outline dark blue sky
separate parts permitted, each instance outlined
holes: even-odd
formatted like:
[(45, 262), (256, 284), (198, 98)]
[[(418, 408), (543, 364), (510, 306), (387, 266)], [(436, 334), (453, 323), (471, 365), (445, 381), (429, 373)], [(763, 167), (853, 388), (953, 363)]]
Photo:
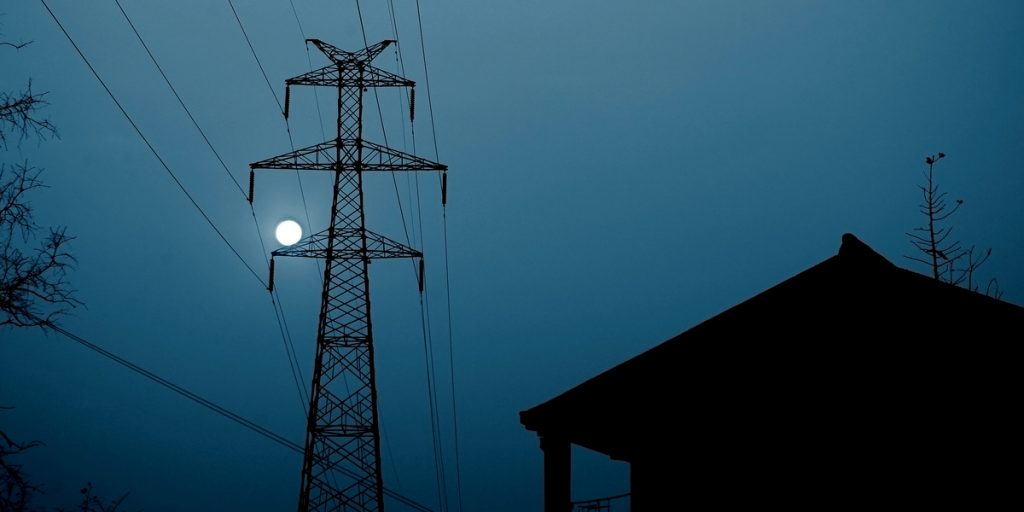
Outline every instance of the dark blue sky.
[[(804, 2), (421, 2), (440, 160), (450, 166), (448, 226), (465, 508), (506, 511), (540, 508), (541, 460), (535, 436), (521, 428), (516, 414), (836, 253), (843, 232), (852, 232), (892, 261), (915, 270), (905, 233), (922, 222), (917, 207), (924, 156), (943, 150), (948, 156), (936, 169), (941, 186), (966, 204), (953, 221), (961, 241), (994, 249), (982, 277), (997, 276), (1009, 302), (1024, 304), (1024, 176), (1020, 160), (1024, 147), (1024, 5), (1013, 1)], [(85, 307), (64, 321), (69, 329), (299, 442), (305, 425), (268, 296), (182, 195), (125, 121), (38, 2), (3, 2), (2, 32), (8, 40), (35, 40), (20, 52), (0, 48), (0, 88), (49, 90), (47, 112), (62, 138), (8, 148), (2, 159), (44, 166), (47, 188), (32, 197), (40, 225), (67, 225), (79, 264), (71, 278)], [(11, 329), (0, 331), (0, 404), (17, 406), (0, 417), (8, 433), (47, 442), (24, 461), (56, 503), (68, 505), (86, 480), (107, 496), (130, 490), (130, 504), (150, 510), (283, 510), (295, 507), (300, 457), (57, 336)], [(283, 121), (226, 1), (121, 2), (238, 181), (245, 183), (248, 163), (290, 150)], [(49, 3), (161, 155), (248, 262), (263, 272), (263, 258), (247, 204), (185, 116), (113, 3), (53, 0)], [(387, 485), (429, 505), (436, 503), (415, 277), (407, 262), (378, 262), (372, 272)], [(310, 69), (288, 0), (234, 1), (278, 96), (286, 79)], [(281, 260), (276, 276), (304, 373), (311, 364), (320, 281), (312, 260)], [(414, 242), (427, 254), (431, 319), (441, 376), (448, 373), (439, 193), (433, 174), (419, 180), (424, 236)], [(352, 50), (363, 46), (354, 1), (294, 1), (306, 34)], [(293, 217), (308, 229), (294, 174), (265, 171), (257, 177), (256, 212), (269, 244), (275, 222)], [(433, 159), (414, 2), (394, 3), (408, 77), (418, 81), (417, 152)], [(582, 453), (575, 498), (623, 492), (629, 487), (624, 466)], [(392, 180), (384, 174), (368, 185), (368, 220), (379, 232), (403, 239)], [(292, 96), (292, 130), (297, 147), (321, 141), (312, 89), (296, 89)], [(411, 140), (394, 90), (380, 97), (390, 144), (411, 150)], [(314, 230), (323, 229), (330, 192), (323, 175), (302, 177)], [(369, 42), (393, 37), (385, 2), (361, 2)], [(319, 92), (329, 135), (334, 95)], [(410, 183), (399, 177), (404, 210), (411, 213)], [(388, 51), (377, 64), (396, 71), (395, 52)], [(371, 116), (369, 136), (380, 142), (379, 120)], [(313, 49), (313, 65), (326, 63)]]

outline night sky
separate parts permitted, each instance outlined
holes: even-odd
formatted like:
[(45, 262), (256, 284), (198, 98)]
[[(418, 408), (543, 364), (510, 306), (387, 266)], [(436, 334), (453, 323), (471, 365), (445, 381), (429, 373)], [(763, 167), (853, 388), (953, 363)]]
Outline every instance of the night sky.
[[(450, 165), (447, 222), (464, 509), (516, 511), (541, 508), (541, 455), (535, 435), (522, 429), (517, 414), (837, 253), (842, 233), (851, 232), (897, 265), (928, 271), (903, 256), (914, 253), (905, 233), (924, 221), (917, 208), (925, 156), (945, 152), (935, 171), (941, 187), (966, 204), (951, 222), (963, 243), (994, 250), (980, 277), (997, 277), (1008, 302), (1024, 304), (1024, 165), (1024, 3), (1013, 1), (891, 1), (479, 2), (421, 2), (439, 161)], [(40, 226), (67, 225), (78, 265), (70, 277), (84, 306), (62, 321), (66, 328), (301, 444), (306, 424), (269, 296), (176, 186), (101, 88), (39, 1), (4, 1), (0, 6), (3, 39), (34, 42), (19, 51), (0, 47), (0, 89), (48, 91), (46, 112), (61, 138), (13, 144), (0, 154), (5, 163), (24, 161), (43, 168), (47, 188), (31, 196)], [(86, 480), (105, 497), (130, 492), (129, 510), (289, 510), (297, 501), (301, 457), (51, 332), (0, 329), (0, 406), (0, 427), (17, 439), (46, 442), (20, 460), (47, 492), (40, 504), (72, 506)], [(122, 0), (125, 10), (236, 179), (245, 186), (249, 164), (291, 150), (282, 115), (225, 0)], [(173, 172), (250, 265), (265, 279), (266, 265), (248, 204), (185, 115), (113, 1), (47, 1)], [(387, 486), (436, 509), (419, 297), (409, 261), (379, 261), (370, 268)], [(397, 189), (414, 244), (426, 253), (429, 318), (437, 368), (451, 500), (455, 501), (442, 213), (437, 175), (369, 177), (366, 214), (371, 229), (404, 241)], [(283, 98), (284, 80), (310, 70), (306, 50), (289, 0), (233, 1), (277, 96)], [(317, 265), (311, 260), (279, 259), (275, 278), (304, 375), (309, 378), (320, 293)], [(417, 81), (416, 153), (435, 160), (415, 2), (394, 1), (406, 76)], [(257, 175), (255, 212), (270, 252), (276, 223), (290, 217), (310, 230), (294, 172), (262, 171)], [(293, 0), (305, 34), (350, 50), (364, 47), (355, 2)], [(333, 137), (334, 92), (318, 90), (324, 125), (320, 124), (312, 88), (292, 90), (290, 127), (297, 148)], [(574, 499), (628, 492), (628, 466), (578, 449)], [(381, 90), (380, 101), (390, 145), (412, 152), (413, 140), (397, 90)], [(313, 230), (325, 228), (330, 197), (329, 176), (305, 173), (302, 182)], [(361, 1), (367, 41), (394, 38), (386, 1)], [(373, 97), (367, 105), (367, 138), (384, 142)], [(383, 69), (399, 71), (391, 48), (375, 61)], [(314, 67), (328, 62), (310, 46)]]

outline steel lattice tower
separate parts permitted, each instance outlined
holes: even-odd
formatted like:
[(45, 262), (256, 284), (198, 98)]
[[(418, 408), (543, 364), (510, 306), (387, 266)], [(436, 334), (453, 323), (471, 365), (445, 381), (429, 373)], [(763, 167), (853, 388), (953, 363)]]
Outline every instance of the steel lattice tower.
[[(288, 112), (291, 85), (337, 87), (337, 139), (250, 164), (250, 202), (252, 198), (254, 169), (290, 169), (334, 172), (333, 191), (329, 228), (311, 235), (292, 246), (273, 251), (272, 256), (312, 257), (325, 259), (324, 274), (298, 511), (382, 511), (383, 490), (368, 269), (373, 258), (422, 258), (421, 252), (365, 229), (363, 183), (364, 172), (447, 170), (447, 166), (363, 140), (363, 94), (371, 87), (414, 87), (415, 83), (369, 64), (393, 41), (386, 40), (356, 52), (347, 52), (316, 39), (308, 39), (331, 60), (331, 65), (286, 80), (285, 117)], [(271, 284), (273, 288), (273, 262), (271, 258)]]

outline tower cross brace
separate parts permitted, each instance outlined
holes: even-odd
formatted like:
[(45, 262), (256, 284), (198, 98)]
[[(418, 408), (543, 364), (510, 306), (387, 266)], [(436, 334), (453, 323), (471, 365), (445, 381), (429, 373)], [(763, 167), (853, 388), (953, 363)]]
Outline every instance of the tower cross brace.
[(272, 256), (313, 257), (325, 260), (298, 511), (381, 511), (384, 507), (380, 449), (380, 437), (368, 268), (372, 258), (423, 258), (420, 252), (365, 228), (363, 182), (364, 174), (383, 171), (446, 171), (448, 166), (363, 140), (363, 95), (371, 87), (415, 87), (415, 82), (375, 67), (370, 62), (394, 41), (386, 40), (355, 52), (344, 51), (317, 39), (308, 39), (332, 61), (330, 65), (286, 80), (285, 117), (289, 110), (290, 87), (296, 84), (337, 88), (337, 138), (250, 164), (250, 202), (253, 198), (255, 169), (319, 170), (334, 173), (333, 194), (328, 228), (305, 237), (296, 244), (273, 251)]

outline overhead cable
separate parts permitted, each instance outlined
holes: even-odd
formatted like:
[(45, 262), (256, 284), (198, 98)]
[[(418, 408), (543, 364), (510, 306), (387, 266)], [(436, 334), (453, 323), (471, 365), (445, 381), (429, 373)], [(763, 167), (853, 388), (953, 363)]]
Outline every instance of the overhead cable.
[(54, 13), (45, 0), (40, 0), (43, 5), (81, 58), (137, 134), (167, 173), (204, 219), (235, 255), (238, 259), (265, 288), (267, 283), (262, 278), (241, 255), (215, 224), (208, 215), (188, 191), (183, 184), (156, 150), (98, 73), (91, 63)]
[[(143, 48), (173, 94), (209, 148), (244, 198), (246, 194), (203, 129), (199, 124), (143, 38), (131, 18), (118, 0), (114, 0), (117, 6)], [(298, 392), (300, 404), (304, 416), (306, 412), (306, 404), (308, 400), (300, 383), (301, 377), (301, 370), (295, 357), (295, 350), (292, 344), (290, 334), (282, 320), (283, 310), (278, 314), (279, 303), (274, 301), (273, 295), (271, 301), (289, 362), (289, 366)], [(253, 207), (250, 202), (249, 207), (265, 260), (267, 251), (260, 226)]]
[[(52, 322), (38, 318), (44, 327), (49, 328), (69, 339), (170, 390), (278, 444), (298, 453), (304, 453), (304, 448), (300, 445), (214, 402), (128, 360), (111, 352), (92, 342)], [(430, 512), (430, 508), (385, 487), (384, 494), (418, 511)], [(353, 478), (358, 477), (352, 471), (338, 466), (338, 470)]]

